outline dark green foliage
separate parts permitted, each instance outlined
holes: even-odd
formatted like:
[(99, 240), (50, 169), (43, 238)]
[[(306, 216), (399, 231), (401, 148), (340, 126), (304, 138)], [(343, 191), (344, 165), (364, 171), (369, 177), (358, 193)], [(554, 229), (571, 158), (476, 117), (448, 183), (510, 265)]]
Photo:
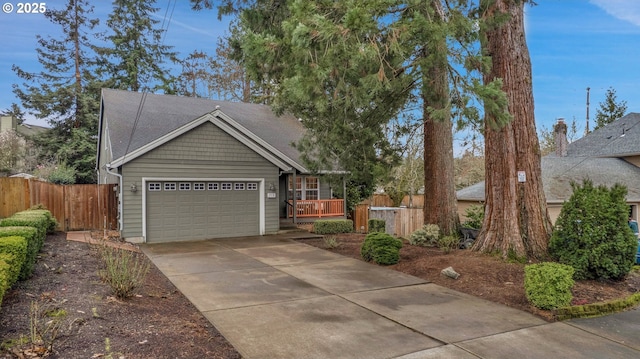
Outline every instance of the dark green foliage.
[(584, 181), (583, 186), (572, 183), (573, 193), (569, 200), (564, 203), (549, 244), (549, 253), (561, 263), (571, 265), (575, 270), (574, 279), (620, 279), (628, 274), (634, 264), (637, 245), (637, 240), (631, 231), (627, 223), (628, 217), (628, 206), (625, 200), (627, 191), (625, 187), (617, 184), (610, 189), (604, 186), (594, 187), (591, 181)]
[(68, 0), (59, 9), (48, 8), (44, 16), (56, 27), (60, 29), (60, 35), (55, 38), (48, 35), (37, 35), (38, 45), (36, 50), (41, 70), (37, 72), (27, 72), (15, 64), (12, 69), (18, 77), (25, 81), (21, 84), (14, 84), (14, 92), (24, 108), (38, 119), (46, 119), (53, 128), (32, 138), (39, 151), (38, 156), (41, 163), (50, 162), (65, 163), (76, 168), (78, 172), (77, 183), (95, 183), (95, 152), (101, 83), (95, 76), (94, 65), (95, 61), (89, 32), (98, 24), (98, 20), (88, 18), (93, 10), (86, 0)]
[(12, 255), (3, 253), (0, 253), (0, 304), (2, 303), (2, 299), (6, 291), (10, 286), (10, 282), (9, 278), (11, 277), (12, 266), (7, 263), (12, 261)]
[(41, 248), (38, 232), (34, 227), (3, 227), (2, 224), (5, 220), (1, 220), (0, 223), (0, 237), (9, 237), (18, 236), (24, 238), (26, 241), (26, 254), (24, 264), (21, 266), (19, 279), (24, 280), (30, 277), (33, 271), (35, 263), (37, 259), (37, 254)]
[(595, 117), (596, 125), (594, 131), (624, 116), (627, 109), (627, 105), (626, 101), (617, 102), (616, 92), (614, 88), (610, 87), (607, 91), (605, 101), (599, 103), (599, 108), (596, 109), (596, 119)]
[(548, 310), (568, 306), (573, 298), (571, 290), (574, 284), (573, 276), (575, 270), (570, 266), (557, 263), (546, 262), (544, 263), (534, 264), (525, 266), (525, 272), (524, 285), (527, 298), (534, 306), (541, 309)]
[(388, 234), (379, 232), (371, 233), (366, 236), (361, 249), (361, 256), (366, 261), (373, 261), (378, 264), (383, 265), (387, 265), (396, 264), (399, 260), (399, 252), (402, 247), (402, 241)]
[(319, 234), (330, 234), (345, 233), (349, 233), (353, 232), (353, 220), (341, 219), (343, 220), (319, 220), (314, 222), (313, 227), (313, 232)]
[(468, 207), (465, 212), (465, 216), (467, 219), (463, 224), (464, 228), (465, 227), (476, 229), (481, 229), (484, 218), (484, 205), (473, 205)]
[(171, 50), (171, 46), (164, 45), (162, 39), (165, 30), (159, 26), (160, 21), (153, 16), (158, 12), (159, 8), (154, 7), (156, 0), (114, 0), (113, 7), (106, 22), (110, 32), (102, 38), (109, 46), (95, 48), (99, 58), (98, 74), (108, 77), (107, 85), (111, 88), (134, 91), (150, 91), (162, 90), (166, 93), (172, 93), (172, 77), (165, 64), (166, 60), (176, 61), (176, 53)]
[(371, 217), (368, 221), (368, 231), (369, 233), (378, 232), (385, 232), (386, 226), (386, 221), (382, 219), (372, 218)]
[(9, 264), (11, 268), (10, 272), (8, 274), (8, 280), (9, 286), (13, 285), (19, 278), (23, 267), (26, 263), (27, 251), (27, 242), (25, 238), (17, 236), (13, 236), (9, 237), (0, 237), (0, 253), (9, 254), (5, 258), (5, 262)]

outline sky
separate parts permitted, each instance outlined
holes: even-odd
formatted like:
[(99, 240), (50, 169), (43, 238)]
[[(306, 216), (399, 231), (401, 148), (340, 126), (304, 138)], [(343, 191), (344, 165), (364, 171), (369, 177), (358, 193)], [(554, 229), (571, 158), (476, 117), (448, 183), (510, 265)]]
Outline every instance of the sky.
[[(557, 118), (565, 118), (568, 122), (576, 121), (580, 135), (584, 132), (587, 113), (587, 88), (589, 88), (589, 110), (590, 128), (593, 129), (596, 110), (605, 99), (607, 88), (615, 89), (618, 101), (626, 101), (629, 112), (640, 112), (640, 7), (640, 0), (536, 0), (537, 6), (525, 6), (526, 37), (532, 63), (533, 85), (536, 125), (540, 128), (551, 129)], [(38, 72), (40, 68), (36, 58), (37, 34), (56, 36), (58, 29), (39, 13), (18, 13), (19, 2), (3, 0), (3, 10), (0, 14), (0, 109), (7, 109), (17, 100), (12, 91), (12, 84), (23, 83), (10, 69), (14, 63), (27, 71)], [(214, 55), (217, 38), (225, 34), (228, 28), (228, 20), (218, 21), (216, 10), (191, 11), (187, 0), (157, 0), (159, 21), (166, 15), (171, 21), (165, 21), (165, 29), (170, 24), (163, 44), (173, 46), (184, 58), (195, 49)], [(95, 0), (94, 15), (104, 23), (111, 8), (110, 0)], [(50, 0), (42, 3), (49, 8), (60, 8), (66, 0)], [(47, 125), (42, 121), (27, 117), (27, 124)], [(13, 5), (12, 11), (7, 13), (8, 4)]]

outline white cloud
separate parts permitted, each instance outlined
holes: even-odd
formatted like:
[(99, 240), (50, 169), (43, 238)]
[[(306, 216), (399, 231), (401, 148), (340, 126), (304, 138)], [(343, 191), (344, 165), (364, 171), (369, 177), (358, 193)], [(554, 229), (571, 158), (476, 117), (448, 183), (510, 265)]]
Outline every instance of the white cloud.
[(640, 26), (640, 2), (636, 0), (590, 0), (591, 3), (599, 7), (605, 11), (610, 15), (617, 18), (628, 22), (636, 26)]

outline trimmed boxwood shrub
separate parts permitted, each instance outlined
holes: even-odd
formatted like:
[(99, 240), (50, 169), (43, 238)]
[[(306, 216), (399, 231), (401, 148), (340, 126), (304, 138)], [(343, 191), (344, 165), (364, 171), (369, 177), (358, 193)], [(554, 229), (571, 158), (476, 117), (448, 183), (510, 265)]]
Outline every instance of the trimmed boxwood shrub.
[(58, 224), (57, 220), (53, 216), (49, 210), (43, 209), (35, 208), (37, 209), (31, 209), (24, 211), (19, 212), (13, 215), (13, 217), (19, 217), (40, 216), (44, 216), (47, 220), (47, 233), (54, 233), (56, 228)]
[(544, 310), (548, 310), (568, 306), (573, 298), (571, 290), (574, 284), (573, 276), (575, 271), (571, 266), (558, 263), (547, 262), (525, 266), (524, 288), (528, 300), (536, 307)]
[(381, 232), (386, 232), (386, 221), (382, 219), (372, 218), (368, 220), (368, 233)]
[(49, 222), (50, 223), (46, 217), (42, 215), (32, 214), (34, 215), (24, 215), (16, 214), (11, 217), (0, 220), (0, 227), (31, 227), (36, 229), (37, 233), (36, 237), (37, 241), (36, 242), (37, 248), (36, 253), (39, 251), (44, 243), (49, 226)]
[(20, 277), (22, 267), (25, 265), (27, 253), (27, 242), (24, 237), (14, 236), (9, 237), (0, 237), (0, 253), (8, 254), (11, 257), (4, 261), (11, 266), (11, 270), (9, 274), (8, 281), (9, 286), (13, 285)]
[(572, 266), (575, 270), (574, 279), (621, 279), (629, 273), (634, 264), (637, 247), (637, 239), (628, 226), (628, 206), (625, 199), (627, 192), (626, 187), (617, 184), (610, 188), (603, 186), (595, 187), (591, 181), (585, 180), (582, 186), (572, 183), (573, 193), (569, 200), (564, 203), (549, 244), (549, 252), (558, 262)]
[(27, 248), (26, 249), (26, 258), (21, 268), (19, 279), (23, 280), (28, 278), (31, 276), (37, 258), (37, 254), (41, 247), (41, 240), (38, 236), (38, 231), (32, 227), (0, 227), (0, 237), (9, 237), (16, 236), (23, 237), (26, 241)]
[(10, 273), (12, 269), (11, 265), (6, 262), (12, 262), (12, 255), (4, 253), (0, 253), (0, 305), (4, 295), (6, 291), (10, 286), (9, 281)]
[(313, 232), (319, 234), (330, 234), (345, 233), (349, 233), (353, 232), (353, 221), (346, 219), (339, 219), (335, 220), (318, 220), (314, 222), (313, 227)]
[(378, 264), (383, 265), (389, 265), (398, 263), (399, 259), (399, 252), (402, 247), (402, 241), (388, 234), (380, 232), (374, 232), (365, 236), (365, 239), (361, 248), (361, 256), (366, 261), (373, 261)]

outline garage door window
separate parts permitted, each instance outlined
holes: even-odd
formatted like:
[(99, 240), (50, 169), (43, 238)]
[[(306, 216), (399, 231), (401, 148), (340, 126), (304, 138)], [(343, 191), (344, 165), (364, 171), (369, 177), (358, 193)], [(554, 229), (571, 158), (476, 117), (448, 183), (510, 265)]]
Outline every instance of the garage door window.
[(247, 190), (257, 190), (257, 187), (258, 189), (257, 183), (247, 183)]
[(176, 189), (176, 183), (170, 182), (165, 182), (164, 185), (164, 190), (167, 191), (175, 191)]
[(219, 183), (208, 183), (208, 190), (219, 190)]
[(221, 189), (224, 190), (232, 190), (232, 183), (222, 183), (221, 185)]
[(151, 182), (148, 187), (149, 191), (161, 191), (161, 184), (158, 182)]
[(234, 186), (234, 190), (244, 190), (245, 188), (245, 183), (235, 183)]
[(194, 183), (193, 185), (193, 189), (196, 191), (204, 191), (205, 189), (205, 184), (203, 183)]
[(179, 190), (184, 191), (192, 190), (191, 189), (191, 183), (180, 183), (179, 186)]

